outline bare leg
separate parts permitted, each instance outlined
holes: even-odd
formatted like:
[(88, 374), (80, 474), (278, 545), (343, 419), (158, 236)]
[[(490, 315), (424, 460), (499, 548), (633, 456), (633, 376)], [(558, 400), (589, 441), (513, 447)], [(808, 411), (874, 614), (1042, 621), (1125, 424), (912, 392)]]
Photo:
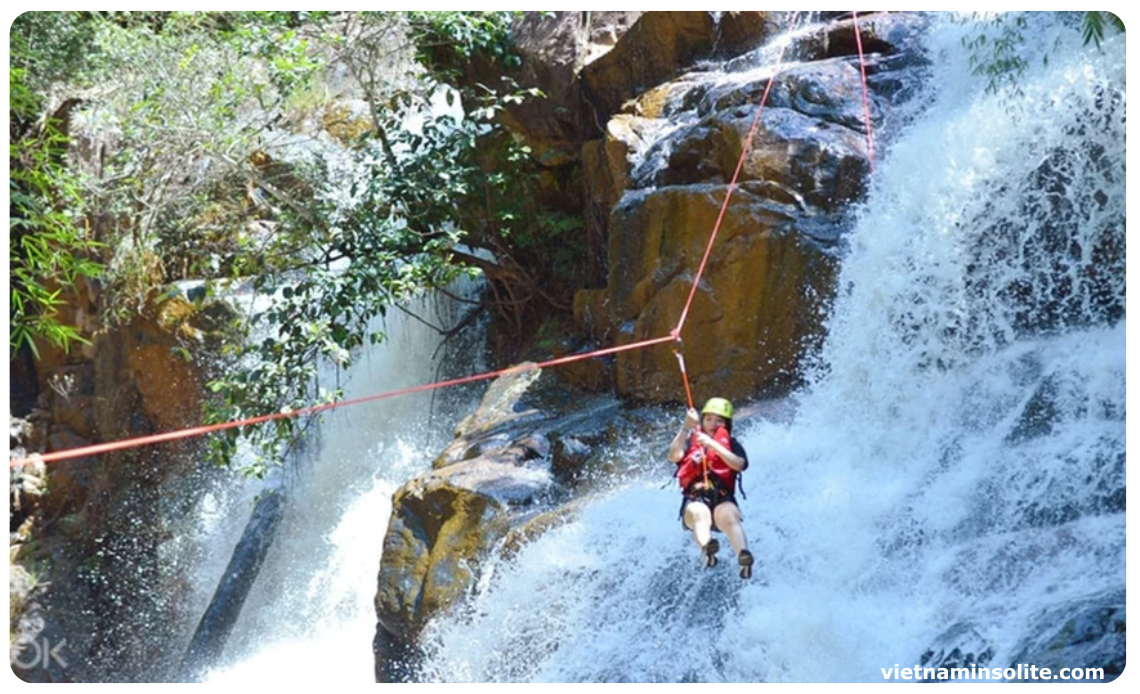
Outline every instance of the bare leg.
[(742, 518), (738, 507), (733, 502), (725, 502), (717, 506), (714, 513), (717, 528), (726, 534), (740, 564), (740, 576), (745, 579), (751, 578), (754, 559), (747, 547), (747, 541), (742, 524)]
[(742, 550), (748, 550), (747, 539), (742, 524), (742, 518), (738, 507), (733, 502), (725, 502), (717, 505), (714, 513), (716, 527), (726, 535), (735, 553), (738, 557)]
[(699, 547), (703, 548), (709, 541), (711, 537), (712, 515), (707, 505), (699, 501), (686, 504), (683, 517), (685, 526), (691, 530), (694, 539)]

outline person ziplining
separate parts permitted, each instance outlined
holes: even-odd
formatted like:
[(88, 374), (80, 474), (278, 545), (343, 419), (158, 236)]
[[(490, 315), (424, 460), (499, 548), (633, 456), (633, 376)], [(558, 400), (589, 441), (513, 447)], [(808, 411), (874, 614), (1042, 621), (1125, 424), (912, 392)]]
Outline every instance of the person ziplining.
[(716, 566), (719, 541), (710, 535), (715, 531), (724, 533), (737, 556), (741, 578), (751, 578), (754, 559), (748, 548), (747, 538), (742, 525), (742, 516), (735, 499), (736, 481), (748, 465), (747, 453), (738, 440), (731, 436), (733, 411), (732, 402), (715, 396), (706, 403), (700, 415), (691, 407), (687, 410), (684, 424), (670, 443), (667, 456), (677, 467), (676, 475), (683, 495), (680, 513), (683, 526), (689, 530), (702, 552), (704, 565), (710, 567)]

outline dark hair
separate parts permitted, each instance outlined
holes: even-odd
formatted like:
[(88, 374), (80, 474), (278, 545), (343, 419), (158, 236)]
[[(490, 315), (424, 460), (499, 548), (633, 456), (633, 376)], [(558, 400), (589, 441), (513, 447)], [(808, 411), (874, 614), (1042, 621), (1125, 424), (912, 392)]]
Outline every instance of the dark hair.
[[(721, 417), (725, 422), (725, 427), (729, 434), (732, 435), (732, 426), (733, 422), (732, 418), (727, 418)], [(701, 416), (702, 422), (702, 428), (703, 426), (703, 419), (705, 415), (703, 412)], [(720, 416), (719, 414), (714, 416)]]

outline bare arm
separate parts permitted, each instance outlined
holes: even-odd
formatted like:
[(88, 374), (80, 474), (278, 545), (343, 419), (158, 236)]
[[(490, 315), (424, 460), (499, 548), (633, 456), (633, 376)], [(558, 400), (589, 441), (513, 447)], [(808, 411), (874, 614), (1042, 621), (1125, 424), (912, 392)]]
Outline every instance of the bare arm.
[(687, 436), (699, 425), (699, 416), (695, 409), (690, 408), (687, 412), (685, 422), (681, 429), (677, 433), (671, 442), (669, 447), (668, 454), (669, 460), (674, 463), (680, 463), (684, 456), (685, 452)]

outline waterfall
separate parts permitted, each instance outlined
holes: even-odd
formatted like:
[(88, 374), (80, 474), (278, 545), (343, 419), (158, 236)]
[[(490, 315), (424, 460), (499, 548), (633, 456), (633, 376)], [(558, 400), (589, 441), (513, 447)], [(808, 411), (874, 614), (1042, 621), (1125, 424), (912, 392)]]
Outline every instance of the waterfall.
[(924, 112), (895, 139), (875, 169), (870, 192), (849, 235), (825, 343), (813, 362), (792, 421), (744, 421), (736, 432), (751, 456), (742, 511), (757, 565), (753, 581), (737, 579), (731, 561), (703, 571), (691, 540), (676, 521), (677, 493), (660, 487), (670, 473), (662, 451), (622, 447), (630, 456), (661, 460), (660, 471), (591, 500), (576, 521), (554, 529), (496, 567), (467, 607), (429, 625), (424, 679), (441, 681), (882, 681), (884, 669), (913, 666), (940, 642), (966, 632), (983, 644), (972, 656), (979, 666), (1017, 664), (1062, 625), (1049, 615), (1123, 593), (1125, 580), (1124, 35), (1110, 36), (1098, 52), (1053, 13), (1035, 13), (1024, 28), (1026, 69), (1014, 83), (987, 90), (985, 77), (974, 76), (961, 40), (980, 31), (977, 22), (938, 20), (925, 38), (931, 63)]
[[(280, 527), (219, 661), (203, 677), (209, 682), (329, 682), (330, 677), (359, 682), (373, 679), (372, 637), (375, 626), (374, 596), (381, 543), (391, 510), (391, 495), (404, 481), (429, 469), (432, 458), (447, 442), (454, 424), (476, 403), (481, 390), (477, 386), (411, 394), (330, 411), (305, 444), (300, 467), (285, 477), (291, 486)], [(388, 339), (367, 349), (342, 376), (346, 400), (484, 370), (482, 337), (461, 335), (446, 343), (436, 329), (453, 327), (471, 307), (440, 295), (412, 300), (377, 323)], [(212, 547), (195, 577), (203, 608), (224, 569), (262, 485), (256, 480), (208, 496), (202, 505), (201, 540)], [(465, 282), (455, 290), (461, 296), (474, 296), (478, 285)]]

